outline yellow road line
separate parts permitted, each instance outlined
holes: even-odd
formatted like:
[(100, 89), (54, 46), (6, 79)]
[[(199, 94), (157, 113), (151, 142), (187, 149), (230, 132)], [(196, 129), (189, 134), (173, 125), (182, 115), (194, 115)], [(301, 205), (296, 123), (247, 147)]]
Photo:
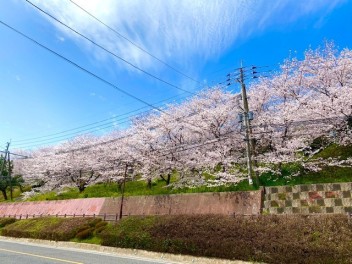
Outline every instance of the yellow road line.
[(57, 261), (68, 263), (77, 264), (82, 264), (84, 263), (72, 261), (56, 258), (50, 257), (39, 255), (28, 253), (17, 251), (9, 250), (1, 248), (0, 247), (0, 251), (3, 251), (13, 253), (25, 255), (41, 258), (48, 259), (52, 260)]

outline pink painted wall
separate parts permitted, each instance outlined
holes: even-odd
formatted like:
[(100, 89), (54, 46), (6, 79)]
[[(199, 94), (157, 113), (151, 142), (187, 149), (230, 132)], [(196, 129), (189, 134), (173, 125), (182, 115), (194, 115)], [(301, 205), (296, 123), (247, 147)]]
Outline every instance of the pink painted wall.
[[(123, 211), (123, 215), (159, 215), (198, 214), (247, 215), (259, 214), (261, 211), (262, 191), (251, 191), (249, 192), (234, 192), (212, 193), (183, 194), (175, 195), (140, 196), (130, 197), (125, 197)], [(6, 203), (0, 203), (0, 217), (6, 215), (26, 216), (41, 215), (94, 215), (107, 215), (107, 219), (111, 220), (116, 219), (116, 214), (119, 214), (121, 198), (87, 198), (85, 199), (78, 199), (54, 201), (28, 202)]]
[(91, 215), (99, 213), (105, 201), (105, 198), (87, 198), (85, 199), (79, 199), (65, 200), (51, 201), (29, 202), (4, 203), (0, 203), (0, 216), (5, 215), (36, 215), (65, 215), (63, 214), (72, 215), (80, 215), (87, 214)]
[[(184, 214), (199, 214), (246, 215), (259, 214), (261, 210), (261, 203), (262, 195), (261, 191), (253, 191), (249, 192), (233, 192), (211, 193), (184, 194), (172, 195), (143, 196), (133, 197), (125, 197), (123, 215), (162, 215), (169, 214), (173, 215)], [(113, 214), (119, 213), (120, 203), (120, 198), (111, 198), (106, 200), (100, 213)]]

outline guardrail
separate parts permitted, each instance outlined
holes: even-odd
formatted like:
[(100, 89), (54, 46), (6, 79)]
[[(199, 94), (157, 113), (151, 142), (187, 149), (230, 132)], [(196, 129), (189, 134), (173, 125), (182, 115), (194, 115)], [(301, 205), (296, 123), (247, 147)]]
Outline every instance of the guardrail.
[[(0, 215), (0, 218), (10, 218), (12, 217), (18, 219), (28, 219), (32, 218), (51, 217), (64, 217), (62, 218), (70, 217), (74, 217), (72, 218), (79, 217), (83, 217), (100, 218), (104, 221), (106, 221), (117, 222), (119, 219), (119, 214), (91, 214), (93, 215), (85, 214), (80, 215), (78, 214), (72, 214), (74, 215), (66, 214), (61, 215), (59, 214), (42, 214), (38, 215), (34, 214), (22, 214), (18, 215), (14, 214), (15, 215)], [(122, 217), (125, 217), (130, 215), (122, 215)]]

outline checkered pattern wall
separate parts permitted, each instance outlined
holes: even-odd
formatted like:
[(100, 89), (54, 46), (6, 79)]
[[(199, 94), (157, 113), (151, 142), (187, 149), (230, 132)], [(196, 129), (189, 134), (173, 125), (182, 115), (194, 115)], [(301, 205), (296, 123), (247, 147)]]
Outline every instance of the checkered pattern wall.
[(273, 214), (293, 214), (330, 213), (352, 213), (352, 198), (351, 194), (352, 190), (352, 183), (335, 183), (331, 184), (319, 184), (305, 185), (287, 186), (265, 187), (264, 211)]

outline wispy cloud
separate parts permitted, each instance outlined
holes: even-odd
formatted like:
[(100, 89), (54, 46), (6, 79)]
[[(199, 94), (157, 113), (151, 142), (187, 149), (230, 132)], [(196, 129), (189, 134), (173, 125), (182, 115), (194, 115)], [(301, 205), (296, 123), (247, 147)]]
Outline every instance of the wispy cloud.
[[(175, 65), (187, 65), (194, 58), (201, 63), (217, 57), (227, 50), (239, 37), (243, 38), (262, 31), (276, 23), (283, 25), (294, 22), (301, 17), (323, 10), (328, 12), (345, 0), (307, 0), (303, 1), (289, 0), (284, 1), (280, 0), (211, 0), (151, 0), (147, 1), (139, 0), (111, 0), (99, 1), (73, 0), (78, 4), (131, 40), (161, 59)], [(34, 0), (34, 2), (80, 32), (123, 57), (127, 60), (145, 69), (158, 66), (157, 62), (127, 41), (120, 38), (83, 12), (69, 1), (55, 0), (40, 1)], [(108, 56), (71, 32), (49, 19), (66, 38), (70, 38), (82, 45), (84, 43), (86, 48), (100, 60), (105, 60)], [(120, 66), (128, 68), (126, 64), (118, 62)]]

